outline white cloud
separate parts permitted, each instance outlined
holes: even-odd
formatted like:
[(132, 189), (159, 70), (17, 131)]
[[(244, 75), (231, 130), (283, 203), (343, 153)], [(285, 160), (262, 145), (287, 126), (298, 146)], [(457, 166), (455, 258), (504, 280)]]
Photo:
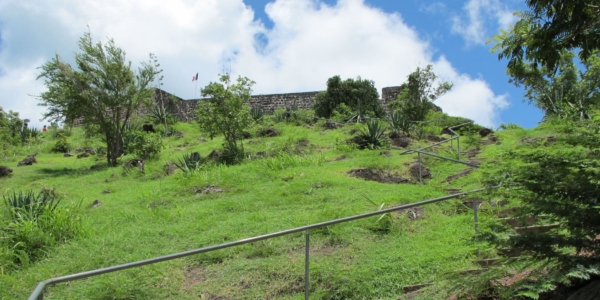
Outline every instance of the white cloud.
[[(256, 81), (255, 94), (324, 90), (327, 78), (337, 74), (345, 78), (360, 76), (375, 81), (378, 88), (400, 85), (416, 67), (434, 63), (435, 70), (442, 78), (455, 82), (455, 90), (437, 101), (445, 111), (474, 119), (483, 125), (490, 126), (498, 122), (498, 110), (504, 107), (504, 96), (496, 96), (485, 81), (461, 74), (443, 58), (434, 58), (430, 45), (420, 37), (414, 29), (406, 25), (399, 14), (385, 12), (367, 5), (361, 0), (340, 0), (333, 7), (315, 0), (278, 0), (267, 4), (266, 12), (274, 24), (272, 29), (267, 29), (259, 22), (254, 21), (254, 12), (240, 0), (171, 1), (145, 0), (121, 0), (61, 2), (57, 1), (0, 1), (0, 87), (5, 95), (0, 100), (1, 107), (20, 111), (22, 116), (34, 120), (39, 119), (42, 108), (34, 106), (38, 102), (31, 96), (43, 90), (42, 82), (35, 80), (36, 68), (57, 53), (66, 59), (72, 59), (72, 54), (77, 51), (76, 42), (88, 25), (95, 38), (112, 37), (134, 63), (146, 59), (149, 52), (157, 54), (164, 72), (164, 89), (184, 98), (200, 97), (190, 77), (199, 72), (198, 89), (217, 78), (217, 74), (230, 65), (233, 75), (241, 74)], [(260, 34), (268, 44), (263, 45), (255, 38)]]
[[(498, 0), (469, 0), (463, 8), (464, 13), (461, 15), (454, 15), (452, 19), (452, 31), (462, 36), (466, 40), (468, 45), (473, 44), (482, 44), (500, 29), (506, 29), (516, 22), (516, 18), (506, 4)], [(497, 26), (490, 28), (490, 23), (497, 23)]]

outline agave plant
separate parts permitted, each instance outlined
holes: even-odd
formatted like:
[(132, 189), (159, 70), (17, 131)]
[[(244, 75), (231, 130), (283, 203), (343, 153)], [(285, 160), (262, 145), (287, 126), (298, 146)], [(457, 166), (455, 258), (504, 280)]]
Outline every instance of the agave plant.
[(261, 108), (257, 106), (251, 107), (250, 114), (253, 120), (257, 122), (263, 118), (264, 114)]
[(31, 191), (24, 193), (20, 190), (18, 193), (14, 192), (3, 197), (6, 205), (9, 207), (12, 218), (16, 221), (31, 221), (36, 222), (39, 217), (40, 216), (47, 212), (54, 212), (60, 201), (55, 195), (53, 191), (48, 192), (48, 190), (42, 190), (37, 196)]
[(178, 162), (174, 162), (175, 166), (180, 169), (184, 172), (187, 173), (191, 171), (196, 170), (200, 167), (202, 160), (199, 153), (198, 152), (194, 152), (192, 153), (183, 155), (183, 160), (179, 159), (178, 158)]
[(367, 120), (364, 126), (361, 130), (361, 134), (360, 135), (364, 141), (363, 147), (367, 147), (371, 149), (376, 149), (384, 145), (384, 136), (385, 128), (382, 121), (375, 119), (371, 120)]
[(394, 111), (388, 118), (388, 122), (393, 132), (397, 133), (401, 132), (406, 135), (410, 135), (410, 131), (412, 127), (412, 124), (409, 119), (397, 111)]

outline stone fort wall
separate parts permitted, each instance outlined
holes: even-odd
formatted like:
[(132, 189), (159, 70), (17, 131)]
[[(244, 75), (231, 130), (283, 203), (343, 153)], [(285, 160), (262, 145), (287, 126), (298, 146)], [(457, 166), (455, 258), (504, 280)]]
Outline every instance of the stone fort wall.
[[(293, 105), (295, 103), (299, 109), (312, 109), (315, 97), (320, 91), (315, 91), (311, 92), (289, 93), (278, 94), (253, 95), (247, 104), (253, 107), (260, 107), (264, 113), (272, 113), (278, 109)], [(155, 89), (154, 101), (163, 101), (170, 112), (177, 117), (180, 122), (189, 122), (196, 118), (195, 110), (197, 110), (199, 101), (206, 101), (207, 98), (185, 100), (160, 89)], [(400, 86), (382, 88), (381, 99), (382, 104), (387, 112), (389, 103), (396, 99), (401, 90)], [(147, 108), (142, 108), (136, 113), (143, 115), (149, 112)]]

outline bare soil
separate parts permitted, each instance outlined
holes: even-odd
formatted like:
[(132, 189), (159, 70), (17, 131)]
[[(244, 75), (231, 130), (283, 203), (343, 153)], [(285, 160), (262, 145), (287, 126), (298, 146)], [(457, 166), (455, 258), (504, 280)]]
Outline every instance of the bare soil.
[(409, 183), (410, 180), (402, 177), (397, 174), (393, 174), (380, 169), (362, 168), (360, 169), (353, 169), (348, 172), (351, 176), (371, 181), (377, 181), (375, 182), (394, 184), (405, 183)]

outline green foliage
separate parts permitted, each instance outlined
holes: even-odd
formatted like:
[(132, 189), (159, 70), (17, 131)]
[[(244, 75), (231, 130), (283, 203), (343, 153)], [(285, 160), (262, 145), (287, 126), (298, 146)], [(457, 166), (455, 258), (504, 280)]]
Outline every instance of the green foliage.
[(507, 123), (509, 124), (501, 124), (499, 128), (505, 130), (521, 130), (524, 129), (520, 126), (516, 124), (512, 123)]
[(0, 151), (5, 150), (11, 146), (16, 146), (21, 144), (21, 133), (24, 123), (19, 117), (18, 112), (12, 112), (14, 111), (5, 112), (0, 106)]
[(323, 164), (325, 160), (322, 154), (312, 155), (296, 155), (283, 152), (280, 152), (277, 156), (268, 158), (263, 161), (264, 167), (270, 170), (283, 170), (285, 169), (303, 166), (319, 166)]
[[(99, 131), (104, 135), (107, 146), (107, 162), (109, 166), (116, 166), (118, 157), (122, 155), (122, 143), (125, 126), (134, 112), (139, 108), (141, 104), (151, 98), (153, 89), (148, 86), (161, 71), (154, 68), (151, 61), (147, 63), (142, 63), (136, 75), (131, 69), (131, 62), (126, 61), (125, 52), (116, 46), (112, 38), (105, 44), (93, 42), (90, 32), (86, 32), (79, 40), (78, 44), (81, 51), (75, 55), (75, 68), (63, 60), (58, 55), (40, 67), (42, 71), (37, 78), (44, 78), (44, 82), (48, 90), (39, 95), (40, 105), (48, 108), (43, 117), (58, 120), (65, 120), (68, 124), (79, 118), (84, 124), (97, 126)], [(151, 60), (156, 57), (150, 55)]]
[(240, 139), (243, 135), (242, 133), (252, 122), (248, 107), (245, 103), (251, 98), (251, 88), (254, 82), (245, 77), (238, 77), (237, 82), (233, 84), (230, 79), (230, 74), (220, 76), (220, 83), (209, 83), (206, 87), (201, 90), (203, 97), (209, 97), (209, 100), (200, 102), (197, 112), (200, 129), (209, 133), (211, 140), (218, 134), (223, 134), (225, 140), (223, 144), (227, 164), (233, 164), (241, 162), (244, 158), (244, 152), (243, 143)]
[(402, 133), (408, 136), (410, 135), (410, 132), (413, 126), (409, 118), (406, 117), (399, 112), (397, 111), (393, 111), (388, 118), (388, 123), (392, 132), (398, 133)]
[(493, 48), (493, 52), (498, 52), (498, 59), (509, 58), (508, 68), (525, 61), (532, 61), (535, 68), (542, 67), (554, 69), (561, 59), (563, 51), (578, 49), (580, 59), (585, 60), (594, 55), (594, 51), (600, 49), (599, 31), (600, 27), (600, 7), (596, 1), (548, 0), (527, 0), (527, 5), (530, 11), (514, 13), (519, 19), (509, 32), (503, 31), (493, 39), (496, 44)]
[(263, 118), (264, 114), (261, 108), (257, 106), (251, 107), (250, 114), (252, 118), (255, 122), (259, 122)]
[(580, 265), (587, 267), (600, 263), (600, 240), (595, 238), (600, 232), (600, 224), (599, 211), (595, 208), (598, 204), (600, 164), (598, 148), (600, 148), (600, 121), (595, 120), (571, 121), (562, 121), (548, 126), (562, 135), (552, 145), (542, 138), (537, 142), (524, 144), (503, 154), (500, 160), (502, 165), (496, 168), (487, 165), (487, 172), (498, 176), (502, 171), (510, 174), (501, 191), (504, 198), (520, 200), (520, 210), (522, 215), (549, 215), (549, 223), (560, 223), (560, 229), (534, 235), (511, 235), (504, 241), (496, 241), (500, 245), (509, 245), (515, 248), (534, 253), (534, 258), (556, 261), (560, 270), (568, 270)]
[(327, 84), (327, 90), (316, 95), (315, 100), (314, 108), (316, 116), (326, 118), (330, 118), (334, 113), (340, 104), (344, 104), (350, 108), (358, 118), (363, 118), (367, 116), (380, 117), (384, 116), (385, 112), (379, 101), (379, 95), (373, 81), (359, 78), (353, 79), (341, 80), (340, 76), (335, 76), (328, 79)]
[(507, 72), (510, 77), (509, 81), (517, 86), (522, 86), (526, 89), (525, 96), (526, 100), (544, 111), (546, 118), (551, 117), (577, 119), (586, 119), (591, 117), (590, 112), (600, 104), (600, 53), (596, 50), (584, 61), (578, 65), (572, 52), (562, 51), (559, 59), (555, 64), (555, 68), (544, 67), (538, 68), (535, 61), (518, 61), (508, 65)]
[(424, 121), (427, 115), (434, 107), (433, 102), (452, 88), (452, 83), (444, 82), (434, 88), (434, 83), (438, 76), (433, 72), (431, 64), (426, 67), (422, 70), (419, 66), (416, 71), (408, 75), (408, 82), (402, 84), (400, 93), (395, 101), (389, 104), (390, 108), (399, 110), (401, 114), (413, 121)]
[(83, 233), (83, 229), (78, 212), (78, 207), (71, 209), (62, 209), (58, 207), (59, 200), (53, 190), (43, 189), (37, 196), (31, 191), (24, 193), (22, 191), (4, 194), (4, 202), (9, 212), (10, 218), (0, 222), (0, 233), (4, 234), (0, 244), (0, 261), (3, 269), (7, 271), (26, 266), (42, 257), (47, 249)]
[(374, 119), (374, 120), (367, 120), (361, 129), (361, 134), (359, 135), (362, 139), (364, 141), (362, 145), (358, 145), (362, 148), (368, 148), (372, 150), (381, 148), (385, 143), (385, 139), (384, 135), (385, 131), (385, 126), (383, 122), (379, 120)]
[(178, 158), (178, 162), (174, 162), (175, 166), (181, 170), (185, 173), (189, 173), (199, 169), (203, 161), (198, 152), (194, 152), (192, 153), (183, 155), (183, 160)]
[(40, 216), (45, 213), (53, 213), (60, 201), (53, 193), (52, 191), (42, 190), (37, 196), (31, 191), (24, 193), (20, 190), (18, 194), (15, 192), (3, 196), (5, 204), (9, 209), (13, 221), (24, 221), (28, 220), (33, 222), (37, 221)]
[(476, 132), (472, 132), (472, 133), (467, 134), (464, 139), (462, 139), (467, 147), (473, 149), (479, 149), (481, 148), (482, 140), (481, 136), (477, 133)]
[(56, 139), (57, 139), (54, 145), (51, 150), (52, 152), (63, 153), (67, 153), (71, 150), (71, 146), (68, 141), (66, 136), (62, 134), (59, 134)]
[(160, 153), (164, 147), (162, 137), (157, 133), (148, 132), (144, 132), (136, 130), (132, 130), (125, 133), (124, 139), (125, 153), (132, 154), (136, 156), (140, 157), (146, 160), (155, 157), (160, 154)]

